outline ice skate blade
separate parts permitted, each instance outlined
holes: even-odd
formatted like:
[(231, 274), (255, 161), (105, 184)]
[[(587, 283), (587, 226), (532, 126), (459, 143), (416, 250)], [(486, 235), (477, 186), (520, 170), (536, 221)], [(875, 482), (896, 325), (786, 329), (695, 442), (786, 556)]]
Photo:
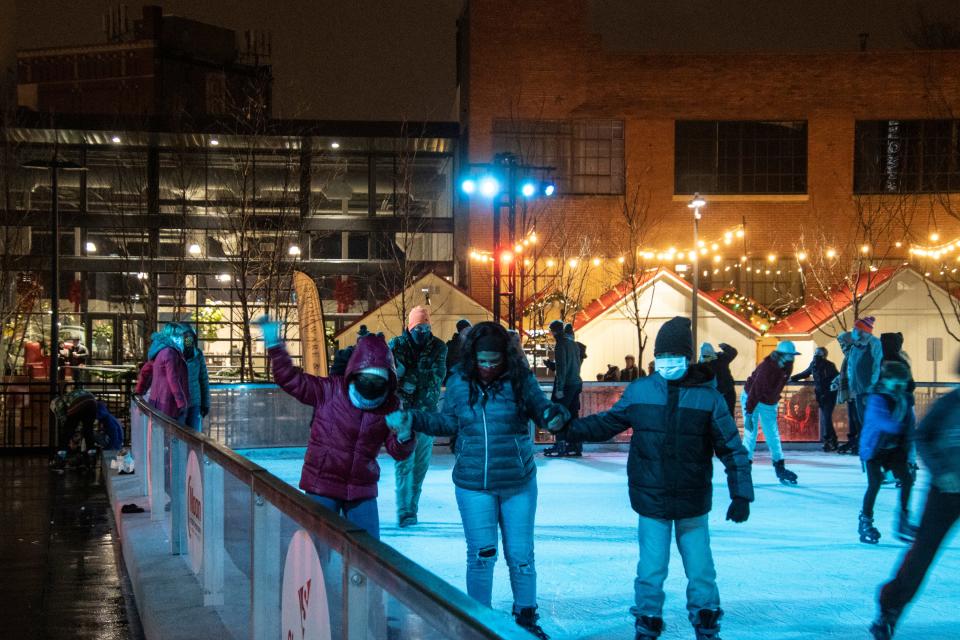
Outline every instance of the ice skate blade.
[(865, 544), (876, 545), (879, 543), (879, 539), (866, 538), (866, 537), (861, 536), (860, 538), (860, 542)]
[(796, 480), (783, 479), (779, 479), (780, 483), (784, 485), (785, 486), (794, 486), (798, 485), (798, 481)]

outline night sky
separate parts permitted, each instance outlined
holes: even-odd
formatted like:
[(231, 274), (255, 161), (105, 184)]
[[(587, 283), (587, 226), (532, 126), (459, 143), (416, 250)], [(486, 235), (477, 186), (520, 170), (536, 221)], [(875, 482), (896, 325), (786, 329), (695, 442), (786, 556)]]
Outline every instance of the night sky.
[[(456, 21), (465, 0), (169, 0), (160, 3), (166, 12), (225, 26), (237, 30), (260, 29), (273, 31), (275, 86), (275, 116), (288, 118), (454, 120)], [(915, 22), (918, 5), (932, 18), (941, 18), (960, 26), (960, 0), (605, 0), (590, 0), (590, 20), (609, 49), (646, 51), (855, 50), (860, 32), (870, 32), (869, 48), (903, 48), (911, 46), (903, 31)], [(17, 0), (17, 41), (19, 49), (104, 42), (100, 16), (118, 3), (105, 0)], [(142, 2), (128, 2), (130, 19), (141, 16)]]

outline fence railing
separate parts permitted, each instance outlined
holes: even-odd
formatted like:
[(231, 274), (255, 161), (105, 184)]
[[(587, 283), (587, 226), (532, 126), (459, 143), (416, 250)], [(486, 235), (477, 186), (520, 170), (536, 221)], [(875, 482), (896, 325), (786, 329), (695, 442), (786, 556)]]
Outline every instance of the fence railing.
[[(149, 497), (151, 519), (165, 526), (172, 554), (183, 556), (201, 587), (203, 606), (212, 607), (233, 638), (320, 637), (347, 640), (390, 637), (399, 640), (530, 638), (504, 615), (493, 612), (345, 520), (339, 518), (275, 476), (206, 435), (187, 430), (136, 397), (131, 402), (133, 447), (142, 494)], [(242, 389), (215, 390), (225, 401)], [(262, 414), (259, 421), (275, 417)], [(254, 389), (254, 396), (267, 389)]]
[[(51, 397), (49, 381), (43, 380), (33, 380), (19, 376), (8, 376), (0, 380), (0, 449), (51, 448), (62, 445), (65, 439), (63, 433), (50, 429)], [(111, 413), (124, 424), (125, 441), (129, 441), (129, 402), (134, 384), (132, 380), (96, 381), (78, 381), (66, 380), (59, 383), (60, 395), (80, 387), (88, 390), (106, 403)]]

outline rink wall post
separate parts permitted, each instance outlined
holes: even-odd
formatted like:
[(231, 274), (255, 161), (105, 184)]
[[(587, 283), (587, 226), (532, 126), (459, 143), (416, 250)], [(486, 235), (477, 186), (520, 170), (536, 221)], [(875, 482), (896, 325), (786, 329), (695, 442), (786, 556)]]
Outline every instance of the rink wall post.
[(204, 454), (203, 459), (203, 548), (202, 577), (204, 606), (224, 605), (224, 555), (225, 551), (224, 540), (224, 472), (222, 467), (212, 463)]
[(185, 442), (173, 436), (170, 441), (171, 468), (170, 495), (170, 513), (171, 517), (170, 534), (171, 554), (180, 555), (186, 552), (186, 525), (187, 517), (186, 484), (185, 480), (186, 472), (187, 446)]
[(252, 603), (251, 622), (251, 638), (274, 638), (281, 626), (281, 618), (282, 564), (280, 543), (281, 517), (280, 511), (255, 491), (251, 491), (251, 506), (253, 523), (251, 599)]
[(370, 594), (369, 581), (366, 575), (354, 567), (346, 563), (344, 575), (346, 582), (345, 586), (347, 615), (347, 640), (365, 640), (368, 636), (368, 625), (370, 620), (372, 604)]
[(151, 417), (148, 421), (149, 441), (149, 489), (150, 517), (152, 521), (162, 521), (165, 516), (165, 505), (164, 468), (165, 456), (164, 449), (165, 445), (163, 428)]

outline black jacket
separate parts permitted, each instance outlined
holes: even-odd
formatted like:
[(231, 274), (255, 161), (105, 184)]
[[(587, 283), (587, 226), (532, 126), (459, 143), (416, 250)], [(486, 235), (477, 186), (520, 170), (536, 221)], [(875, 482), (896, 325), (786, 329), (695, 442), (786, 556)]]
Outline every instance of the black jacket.
[(818, 405), (822, 407), (836, 405), (838, 391), (831, 389), (831, 383), (839, 374), (837, 367), (828, 358), (815, 356), (808, 367), (803, 371), (792, 376), (791, 381), (804, 380), (812, 375), (814, 384), (814, 390)]
[(734, 379), (730, 370), (730, 365), (738, 354), (737, 350), (728, 344), (720, 343), (719, 346), (721, 350), (717, 355), (717, 358), (709, 362), (704, 363), (710, 368), (716, 381), (716, 390), (727, 399), (732, 399), (735, 403), (736, 396)]
[(639, 379), (628, 386), (619, 401), (608, 411), (572, 421), (567, 430), (568, 440), (605, 441), (628, 428), (633, 429), (627, 466), (629, 492), (632, 508), (642, 516), (661, 519), (680, 519), (700, 516), (710, 511), (712, 504), (712, 458), (715, 453), (725, 465), (730, 496), (752, 501), (754, 497), (750, 465), (736, 426), (724, 400), (715, 389), (713, 375), (708, 367), (694, 364), (682, 380), (669, 384), (659, 373)]

